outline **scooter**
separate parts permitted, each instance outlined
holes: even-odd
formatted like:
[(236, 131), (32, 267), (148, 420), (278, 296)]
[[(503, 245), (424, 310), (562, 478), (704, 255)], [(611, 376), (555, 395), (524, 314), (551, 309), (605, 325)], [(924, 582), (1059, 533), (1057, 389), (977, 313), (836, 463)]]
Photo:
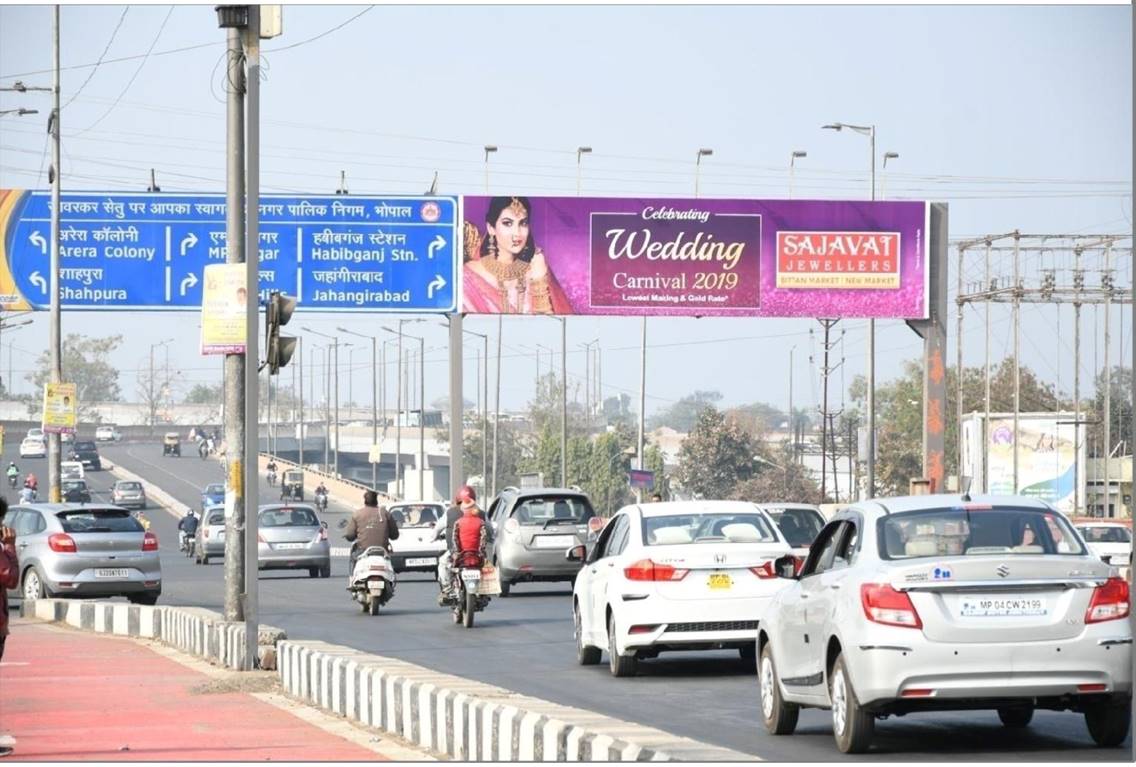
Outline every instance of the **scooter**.
[(15, 489), (18, 483), (18, 474), (8, 474), (8, 481), (10, 488)]
[(451, 575), (451, 584), (449, 590), (442, 595), (442, 604), (452, 607), (453, 623), (462, 625), (466, 628), (472, 628), (474, 624), (474, 613), (485, 609), (492, 598), (487, 594), (479, 593), (483, 590), (482, 585), (484, 557), (476, 552), (468, 551), (454, 554), (450, 569)]
[(327, 493), (323, 493), (317, 492), (315, 496), (315, 501), (319, 512), (322, 513), (326, 512), (328, 501), (328, 497)]
[(269, 470), (267, 474), (267, 481), (270, 487), (275, 486), (277, 478), (277, 474), (275, 470)]
[(374, 616), (379, 614), (380, 607), (390, 601), (394, 594), (397, 577), (387, 552), (380, 547), (370, 547), (361, 553), (356, 562), (350, 577), (349, 586), (352, 596), (361, 606), (364, 613)]
[(181, 538), (180, 549), (187, 557), (194, 557), (196, 541), (195, 537), (184, 531), (178, 531)]

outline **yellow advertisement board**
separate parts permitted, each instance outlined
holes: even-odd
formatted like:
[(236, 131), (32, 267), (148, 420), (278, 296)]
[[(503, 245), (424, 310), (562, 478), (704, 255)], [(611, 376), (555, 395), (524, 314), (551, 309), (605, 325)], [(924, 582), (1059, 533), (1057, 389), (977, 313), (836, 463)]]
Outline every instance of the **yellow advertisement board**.
[(247, 303), (248, 296), (245, 264), (215, 264), (205, 266), (201, 318), (201, 355), (244, 353), (246, 348)]
[(45, 383), (42, 429), (46, 433), (75, 433), (77, 424), (77, 412), (78, 408), (76, 384), (72, 383)]

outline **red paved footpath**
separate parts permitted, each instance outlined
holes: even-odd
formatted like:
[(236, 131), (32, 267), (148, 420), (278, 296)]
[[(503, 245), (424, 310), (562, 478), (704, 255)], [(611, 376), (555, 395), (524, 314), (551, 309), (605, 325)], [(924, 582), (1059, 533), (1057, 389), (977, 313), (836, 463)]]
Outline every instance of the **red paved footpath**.
[(190, 690), (217, 679), (162, 656), (138, 641), (13, 620), (0, 669), (0, 732), (17, 738), (16, 750), (7, 760), (98, 761), (370, 761), (382, 759), (381, 755), (327, 732), (247, 693), (195, 693)]

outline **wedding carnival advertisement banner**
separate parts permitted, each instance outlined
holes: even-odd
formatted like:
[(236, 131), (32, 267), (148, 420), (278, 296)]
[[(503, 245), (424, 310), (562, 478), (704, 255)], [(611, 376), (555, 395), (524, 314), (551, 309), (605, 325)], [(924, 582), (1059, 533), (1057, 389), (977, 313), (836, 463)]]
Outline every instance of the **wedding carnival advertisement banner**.
[(463, 197), (462, 312), (477, 314), (509, 314), (796, 317), (926, 319), (927, 315), (929, 205), (925, 202), (558, 197), (470, 196)]

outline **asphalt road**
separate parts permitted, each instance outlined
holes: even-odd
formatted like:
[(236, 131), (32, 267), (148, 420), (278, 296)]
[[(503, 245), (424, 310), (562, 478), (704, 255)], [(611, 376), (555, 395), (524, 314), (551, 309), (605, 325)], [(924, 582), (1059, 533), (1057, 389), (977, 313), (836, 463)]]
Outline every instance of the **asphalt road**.
[[(611, 678), (606, 665), (582, 667), (575, 664), (568, 584), (520, 585), (509, 599), (494, 599), (471, 631), (452, 625), (448, 611), (436, 606), (437, 589), (432, 577), (416, 574), (401, 577), (396, 595), (377, 618), (364, 615), (346, 593), (346, 558), (336, 558), (331, 579), (310, 579), (305, 572), (265, 572), (259, 580), (261, 622), (286, 629), (291, 638), (322, 640), (393, 657), (563, 704), (599, 712), (776, 761), (884, 760), (889, 761), (1127, 761), (1131, 747), (1098, 749), (1088, 736), (1081, 715), (1040, 711), (1025, 731), (1004, 730), (993, 711), (911, 715), (879, 722), (873, 752), (861, 757), (844, 757), (834, 748), (828, 711), (804, 710), (795, 736), (770, 737), (760, 723), (757, 686), (754, 671), (731, 652), (668, 654), (640, 663), (640, 674), (630, 679)], [(162, 545), (163, 604), (223, 609), (223, 563), (198, 566), (178, 552), (175, 518), (156, 507), (147, 512)], [(163, 458), (158, 444), (125, 444), (101, 447), (104, 458), (146, 478), (186, 504), (197, 507), (203, 485), (223, 479), (218, 463), (193, 457)], [(87, 479), (98, 501), (107, 499), (114, 477), (107, 472), (90, 472)], [(333, 547), (344, 545), (336, 524), (349, 510), (332, 504), (326, 516)], [(22, 470), (46, 476), (46, 460), (18, 461)], [(261, 480), (261, 498), (267, 501), (279, 496)], [(4, 465), (17, 444), (10, 437)]]

